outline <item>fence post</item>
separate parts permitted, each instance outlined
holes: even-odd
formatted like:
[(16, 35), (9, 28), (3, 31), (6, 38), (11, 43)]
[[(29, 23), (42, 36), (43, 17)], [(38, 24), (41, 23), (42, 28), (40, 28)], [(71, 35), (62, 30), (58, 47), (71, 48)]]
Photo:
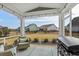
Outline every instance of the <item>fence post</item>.
[(4, 39), (4, 47), (6, 43), (5, 39), (6, 40), (5, 36), (3, 39)]

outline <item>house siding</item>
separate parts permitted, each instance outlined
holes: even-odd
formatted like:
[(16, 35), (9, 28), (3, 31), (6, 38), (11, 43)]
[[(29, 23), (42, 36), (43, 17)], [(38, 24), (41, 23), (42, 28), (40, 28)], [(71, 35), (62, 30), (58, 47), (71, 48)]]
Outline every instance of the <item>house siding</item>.
[[(72, 31), (75, 32), (79, 32), (79, 26), (72, 26)], [(69, 25), (67, 28), (68, 32), (70, 28), (69, 29)]]
[(49, 26), (47, 29), (47, 31), (51, 31), (58, 30), (56, 26)]
[(36, 24), (31, 24), (25, 28), (27, 32), (28, 31), (38, 31), (39, 29)]

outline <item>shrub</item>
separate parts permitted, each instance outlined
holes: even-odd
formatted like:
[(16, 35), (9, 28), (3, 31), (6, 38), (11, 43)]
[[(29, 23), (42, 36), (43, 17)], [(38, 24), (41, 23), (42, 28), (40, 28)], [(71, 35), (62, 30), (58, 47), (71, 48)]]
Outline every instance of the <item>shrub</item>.
[(48, 42), (48, 39), (44, 39), (44, 43)]
[(4, 36), (8, 36), (8, 35), (10, 31), (8, 28), (9, 27), (5, 27), (1, 29), (3, 29), (3, 32)]
[(29, 38), (29, 42), (31, 42), (31, 38)]
[(0, 38), (2, 36), (2, 32), (0, 30)]
[(52, 39), (52, 43), (56, 43), (57, 39)]
[(26, 41), (27, 42), (29, 42), (28, 38)]
[(34, 38), (34, 42), (38, 42), (38, 38)]

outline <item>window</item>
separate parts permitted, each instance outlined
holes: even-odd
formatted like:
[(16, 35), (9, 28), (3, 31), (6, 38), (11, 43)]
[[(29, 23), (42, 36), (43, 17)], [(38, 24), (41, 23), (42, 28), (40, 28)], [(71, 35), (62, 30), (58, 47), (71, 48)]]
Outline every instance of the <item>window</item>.
[(73, 15), (72, 16), (72, 36), (78, 38), (79, 38), (79, 4), (75, 6), (72, 10)]
[[(79, 38), (79, 4), (72, 9), (72, 19), (71, 20), (72, 22), (70, 22), (70, 13), (68, 13), (64, 15), (64, 30), (65, 30), (65, 36), (70, 36), (70, 30), (72, 31), (72, 37), (76, 37), (76, 38)], [(71, 29), (70, 29), (70, 23), (71, 23)], [(71, 29), (72, 29), (72, 30)]]

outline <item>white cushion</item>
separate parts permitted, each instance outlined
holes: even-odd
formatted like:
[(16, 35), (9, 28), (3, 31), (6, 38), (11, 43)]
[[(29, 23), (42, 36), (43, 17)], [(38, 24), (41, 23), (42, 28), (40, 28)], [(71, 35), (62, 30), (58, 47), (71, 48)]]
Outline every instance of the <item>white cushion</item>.
[(4, 45), (0, 45), (0, 52), (4, 52)]
[(26, 42), (26, 41), (25, 37), (24, 39), (20, 39), (20, 42)]

